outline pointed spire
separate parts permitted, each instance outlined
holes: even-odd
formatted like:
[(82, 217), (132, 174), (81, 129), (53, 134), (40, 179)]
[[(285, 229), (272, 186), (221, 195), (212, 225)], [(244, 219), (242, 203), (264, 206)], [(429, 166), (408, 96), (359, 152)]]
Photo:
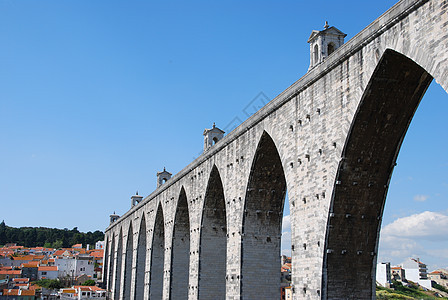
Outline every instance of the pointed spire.
[(213, 128), (217, 127), (215, 126), (215, 122), (213, 122)]
[(166, 172), (165, 166), (163, 171)]
[(328, 21), (325, 21), (324, 29), (328, 29), (329, 27)]
[(138, 189), (136, 192), (136, 195), (138, 195)]

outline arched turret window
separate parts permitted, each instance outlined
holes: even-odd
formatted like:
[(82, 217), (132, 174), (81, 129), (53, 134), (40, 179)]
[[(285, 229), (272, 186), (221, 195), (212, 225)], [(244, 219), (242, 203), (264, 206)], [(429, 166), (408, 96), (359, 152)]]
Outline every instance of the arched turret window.
[(333, 43), (329, 43), (327, 47), (327, 51), (328, 55), (332, 54), (335, 50), (335, 45)]
[(314, 48), (314, 64), (317, 64), (319, 61), (319, 49), (318, 45), (315, 45)]

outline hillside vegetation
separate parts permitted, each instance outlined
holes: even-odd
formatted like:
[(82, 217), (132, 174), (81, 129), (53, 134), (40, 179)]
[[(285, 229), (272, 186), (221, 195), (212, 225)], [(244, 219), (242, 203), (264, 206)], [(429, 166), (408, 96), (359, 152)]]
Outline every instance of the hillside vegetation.
[(0, 245), (4, 245), (7, 243), (15, 243), (28, 247), (41, 246), (51, 248), (68, 248), (75, 244), (94, 245), (97, 241), (104, 240), (104, 233), (98, 230), (92, 233), (92, 232), (83, 233), (78, 231), (77, 226), (71, 230), (66, 228), (62, 229), (39, 227), (24, 227), (16, 228), (7, 226), (4, 221), (0, 223)]
[(398, 300), (402, 299), (406, 300), (411, 299), (431, 300), (440, 299), (448, 299), (448, 298), (443, 298), (436, 295), (435, 292), (429, 291), (425, 291), (416, 285), (411, 283), (409, 287), (403, 285), (401, 282), (395, 281), (393, 283), (394, 289), (385, 288), (377, 286), (376, 293), (376, 298), (379, 300)]

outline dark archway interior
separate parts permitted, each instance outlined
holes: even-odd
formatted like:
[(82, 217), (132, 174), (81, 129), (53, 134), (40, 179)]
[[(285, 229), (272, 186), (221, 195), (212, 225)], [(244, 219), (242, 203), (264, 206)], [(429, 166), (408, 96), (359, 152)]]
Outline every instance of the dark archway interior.
[(136, 274), (137, 274), (135, 282), (136, 286), (135, 287), (135, 300), (143, 300), (144, 296), (144, 288), (145, 272), (147, 249), (146, 225), (145, 216), (143, 215), (141, 222), (139, 233), (137, 250), (136, 263)]
[(280, 294), (281, 262), (280, 258), (281, 246), (281, 232), (284, 202), (286, 193), (286, 181), (279, 154), (273, 141), (268, 134), (264, 132), (258, 145), (252, 167), (247, 190), (244, 214), (242, 256), (242, 299), (276, 299)]
[(164, 267), (165, 240), (164, 235), (164, 219), (161, 204), (159, 205), (156, 216), (154, 228), (151, 256), (150, 283), (150, 299), (162, 299), (163, 289)]
[(170, 299), (188, 299), (189, 279), (190, 246), (190, 228), (187, 198), (184, 188), (182, 188), (179, 197), (175, 219), (172, 249), (172, 258), (171, 262), (172, 266), (171, 271), (171, 288)]
[(206, 192), (202, 220), (200, 254), (199, 287), (199, 299), (225, 299), (226, 289), (226, 262), (227, 242), (226, 231), (227, 233), (225, 203), (223, 185), (217, 168), (214, 166), (211, 172)]
[(121, 281), (122, 261), (122, 254), (123, 250), (122, 243), (122, 231), (120, 228), (120, 233), (119, 233), (117, 249), (116, 258), (116, 277), (115, 282), (114, 299), (119, 299), (120, 297), (121, 289)]
[(398, 153), (404, 136), (421, 99), (432, 80), (431, 76), (411, 59), (391, 50), (386, 50), (370, 80), (357, 111), (345, 145), (334, 188), (327, 232), (323, 275), (324, 289), (327, 299), (372, 299), (375, 292), (375, 267), (381, 221), (388, 186)]
[(124, 280), (123, 295), (123, 299), (126, 300), (130, 300), (131, 298), (131, 286), (132, 274), (133, 252), (133, 235), (132, 224), (131, 222), (129, 229), (127, 243), (125, 259)]

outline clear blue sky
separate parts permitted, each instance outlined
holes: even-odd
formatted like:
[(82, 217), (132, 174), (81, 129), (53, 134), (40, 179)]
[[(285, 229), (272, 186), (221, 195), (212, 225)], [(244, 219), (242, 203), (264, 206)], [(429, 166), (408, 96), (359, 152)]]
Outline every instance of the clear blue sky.
[[(222, 129), (235, 119), (246, 119), (243, 109), (260, 91), (272, 99), (307, 72), (309, 61), (309, 48), (306, 41), (313, 29), (322, 29), (326, 21), (348, 34), (347, 41), (393, 5), (395, 1), (133, 1), (24, 1), (0, 0), (0, 217), (10, 226), (78, 227), (82, 231), (105, 230), (113, 210), (121, 215), (130, 208), (130, 197), (137, 189), (144, 197), (155, 189), (156, 182), (155, 173), (165, 168), (176, 174), (202, 151), (202, 131), (214, 122)], [(383, 223), (390, 239), (401, 222), (411, 226), (415, 220), (441, 228), (447, 217), (448, 184), (447, 129), (444, 116), (448, 110), (448, 95), (433, 82), (417, 113), (402, 148), (389, 193)], [(401, 238), (400, 249), (389, 240), (383, 245), (379, 256), (399, 264), (404, 254), (418, 255), (430, 264), (448, 267), (448, 237), (429, 233)]]

